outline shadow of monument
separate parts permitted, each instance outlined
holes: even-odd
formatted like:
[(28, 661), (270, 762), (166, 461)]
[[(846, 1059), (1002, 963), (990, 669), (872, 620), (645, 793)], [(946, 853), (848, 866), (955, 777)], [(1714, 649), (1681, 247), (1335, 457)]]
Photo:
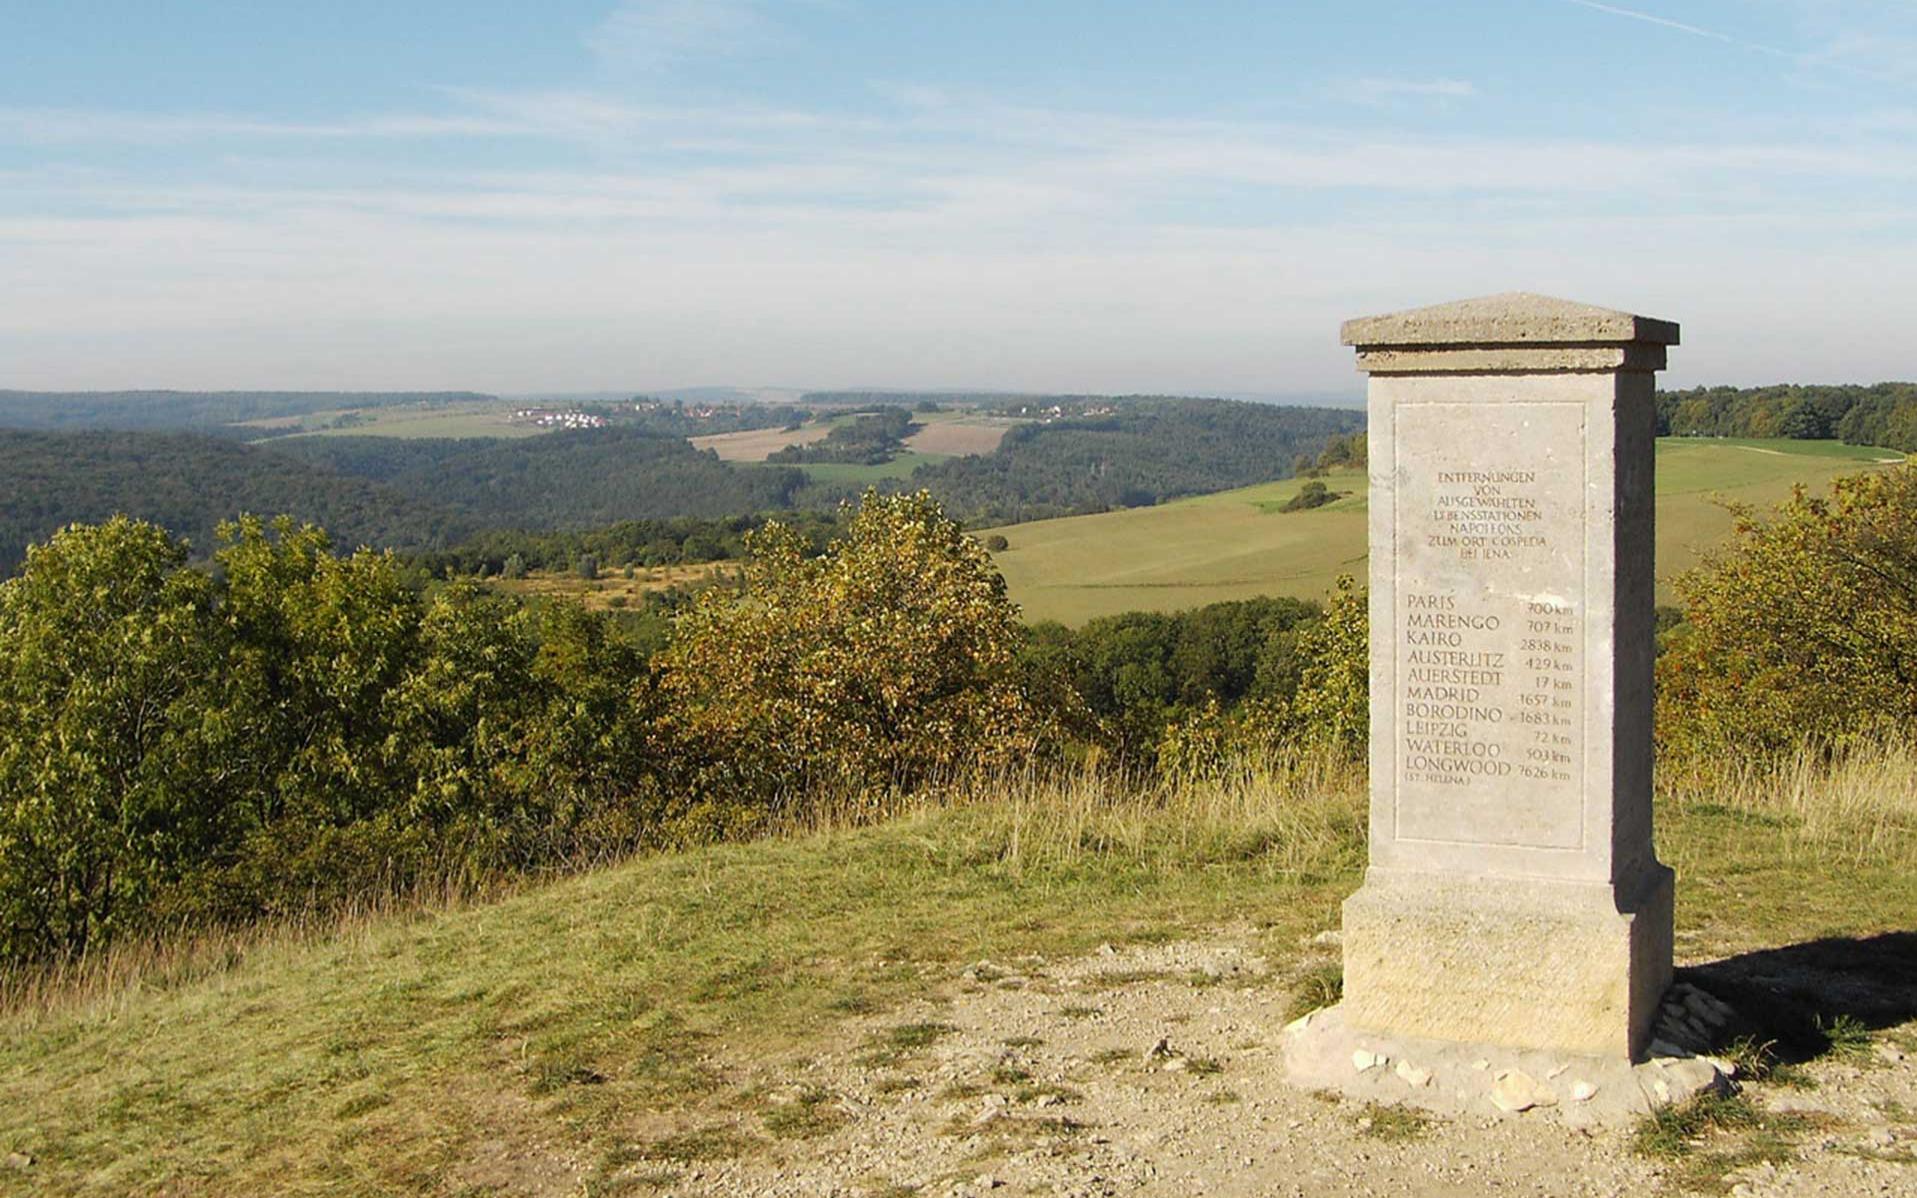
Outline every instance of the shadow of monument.
[(1776, 1054), (1784, 1061), (1802, 1062), (1826, 1053), (1832, 1045), (1828, 1030), (1839, 1017), (1848, 1017), (1875, 1031), (1917, 1018), (1917, 932), (1892, 932), (1865, 938), (1832, 937), (1743, 954), (1677, 970), (1677, 977), (1727, 1002), (1737, 1012), (1738, 1032), (1773, 1042)]

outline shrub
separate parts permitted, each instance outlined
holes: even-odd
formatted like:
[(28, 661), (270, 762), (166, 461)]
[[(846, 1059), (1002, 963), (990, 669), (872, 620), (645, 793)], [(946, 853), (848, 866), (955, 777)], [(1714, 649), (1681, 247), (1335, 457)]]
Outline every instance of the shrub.
[(1305, 483), (1300, 490), (1280, 507), (1280, 511), (1287, 512), (1312, 509), (1327, 504), (1339, 497), (1322, 482), (1314, 479)]
[(1658, 734), (1661, 749), (1672, 754), (1707, 756), (1724, 752), (1776, 754), (1806, 738), (1831, 744), (1912, 726), (1917, 717), (1917, 466), (1906, 465), (1836, 481), (1828, 498), (1811, 497), (1801, 488), (1766, 521), (1741, 508), (1732, 545), (1677, 581), (1686, 612), (1658, 663)]
[(69, 526), (28, 553), (20, 575), (0, 586), (0, 955), (13, 959), (84, 950), (138, 920), (143, 905), (181, 859), (191, 859), (219, 840), (224, 816), (201, 770), (212, 765), (205, 751), (220, 635), (209, 578), (182, 568), (188, 547), (149, 523), (117, 517), (100, 526)]
[(1009, 548), (1009, 541), (1003, 534), (992, 534), (984, 538), (984, 544), (987, 550), (995, 553), (1004, 551)]
[(1369, 730), (1369, 659), (1367, 594), (1348, 577), (1341, 577), (1322, 619), (1301, 626), (1296, 639), (1296, 656), (1301, 664), (1298, 687), (1283, 716), (1287, 737), (1302, 744), (1333, 749), (1354, 760), (1365, 755)]
[(339, 558), (319, 528), (247, 517), (220, 529), (219, 580), (186, 565), (186, 547), (152, 525), (123, 519), (65, 530), (31, 553), (20, 576), (0, 585), (0, 961), (81, 953), (111, 937), (163, 925), (237, 921), (364, 898), (368, 890), (530, 867), (630, 847), (657, 825), (652, 698), (644, 659), (607, 620), (563, 601), (531, 608), (457, 581), (423, 599), (395, 557), (365, 550)]
[[(799, 535), (774, 522), (752, 536), (743, 594), (709, 589), (681, 619), (662, 663), (661, 685), (668, 699), (668, 723), (700, 773), (696, 786), (719, 802), (769, 802), (804, 792), (902, 785), (966, 768), (1024, 760), (1048, 735), (1048, 723), (1025, 689), (1015, 656), (1021, 637), (1017, 611), (985, 551), (925, 493), (886, 496), (868, 491), (844, 535), (819, 556), (809, 556)], [(733, 810), (725, 818), (753, 818), (754, 812)]]

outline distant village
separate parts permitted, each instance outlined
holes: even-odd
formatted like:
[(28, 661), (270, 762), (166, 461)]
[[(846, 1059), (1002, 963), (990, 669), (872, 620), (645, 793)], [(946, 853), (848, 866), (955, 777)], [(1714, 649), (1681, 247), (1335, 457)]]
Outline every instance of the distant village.
[(1060, 419), (1112, 415), (1117, 411), (1113, 405), (1101, 403), (1085, 404), (1081, 403), (1065, 404), (1054, 403), (1049, 405), (1039, 404), (1008, 405), (1001, 409), (1002, 415), (1039, 420), (1047, 423)]
[(529, 423), (541, 428), (572, 429), (596, 429), (606, 427), (607, 421), (604, 416), (573, 409), (519, 408), (512, 413), (513, 422)]

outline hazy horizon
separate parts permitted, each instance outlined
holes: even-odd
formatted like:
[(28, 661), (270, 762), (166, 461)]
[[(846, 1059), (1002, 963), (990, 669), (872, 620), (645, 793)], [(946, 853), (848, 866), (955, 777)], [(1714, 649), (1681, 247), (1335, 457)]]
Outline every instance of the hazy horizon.
[(1341, 8), (1242, 5), (863, 3), (858, 0), (558, 0), (545, 6), (439, 0), (414, 4), (20, 6), (0, 56), (0, 383), (25, 389), (483, 390), (503, 394), (621, 392), (623, 380), (793, 380), (844, 390), (881, 377), (894, 389), (1023, 392), (1356, 395), (1361, 386), (1336, 329), (1348, 317), (1505, 290), (1539, 291), (1679, 321), (1666, 386), (1910, 378), (1906, 327), (1917, 306), (1917, 228), (1907, 191), (1917, 172), (1917, 10), (1848, 0), (1672, 0), (1628, 6), (1585, 0), (1494, 0), (1461, 8), (1404, 2)]

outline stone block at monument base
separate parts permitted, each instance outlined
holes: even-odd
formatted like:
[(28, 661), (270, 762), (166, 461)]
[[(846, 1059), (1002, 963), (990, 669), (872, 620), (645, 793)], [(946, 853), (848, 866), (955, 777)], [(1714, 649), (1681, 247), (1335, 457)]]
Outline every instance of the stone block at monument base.
[[(1371, 1083), (1351, 1062), (1415, 1047), (1414, 1077), (1451, 1059), (1507, 1061), (1491, 1078), (1457, 1078), (1445, 1094), (1474, 1090), (1488, 1104), (1504, 1072), (1502, 1109), (1548, 1109), (1511, 1093), (1571, 1070), (1609, 1097), (1587, 1111), (1635, 1109), (1636, 1095), (1681, 1097), (1718, 1076), (1714, 1065), (1649, 1064), (1656, 1074), (1639, 1085), (1672, 975), (1673, 874), (1654, 856), (1651, 819), (1655, 376), (1678, 332), (1671, 323), (1545, 297), (1511, 294), (1351, 321), (1343, 329), (1368, 380), (1370, 700), (1369, 870), (1344, 909), (1344, 1001), (1287, 1037), (1287, 1057), (1299, 1081), (1342, 1088)], [(1408, 1102), (1438, 1092), (1407, 1086)]]
[(1352, 1025), (1423, 1037), (1630, 1059), (1647, 1043), (1658, 1003), (1671, 980), (1672, 880), (1668, 869), (1644, 874), (1637, 894), (1620, 896), (1604, 883), (1375, 874), (1344, 906), (1344, 1016)]

